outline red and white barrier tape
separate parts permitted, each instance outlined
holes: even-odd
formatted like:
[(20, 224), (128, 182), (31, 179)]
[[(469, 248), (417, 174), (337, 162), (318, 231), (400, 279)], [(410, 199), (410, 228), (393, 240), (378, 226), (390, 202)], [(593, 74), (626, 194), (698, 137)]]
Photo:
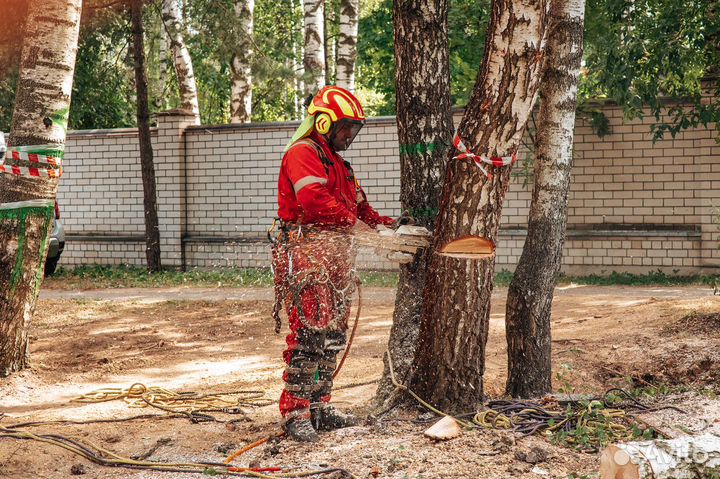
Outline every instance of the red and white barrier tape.
[(453, 146), (461, 153), (454, 157), (455, 160), (471, 159), (488, 178), (492, 178), (492, 174), (488, 172), (483, 163), (498, 167), (508, 166), (514, 164), (517, 160), (517, 153), (513, 153), (512, 155), (503, 157), (487, 156), (478, 155), (468, 150), (458, 135), (456, 135), (453, 141)]
[[(21, 147), (8, 149), (4, 157), (0, 163), (0, 173), (10, 174), (20, 176), (58, 178), (62, 175), (62, 151), (59, 152), (60, 156), (54, 156), (27, 151), (28, 148), (37, 148), (41, 150), (49, 148), (58, 148), (54, 145), (39, 145), (32, 147)], [(6, 164), (4, 160), (21, 161), (26, 161), (32, 163), (43, 163), (56, 168), (49, 168), (29, 167)]]
[(21, 167), (13, 165), (8, 165), (0, 164), (0, 173), (10, 174), (20, 176), (40, 177), (59, 178), (62, 174), (62, 168), (52, 169), (47, 169), (28, 167)]
[(58, 157), (43, 155), (10, 149), (6, 153), (5, 158), (7, 159), (28, 161), (34, 163), (46, 163), (56, 167), (62, 167), (62, 159)]

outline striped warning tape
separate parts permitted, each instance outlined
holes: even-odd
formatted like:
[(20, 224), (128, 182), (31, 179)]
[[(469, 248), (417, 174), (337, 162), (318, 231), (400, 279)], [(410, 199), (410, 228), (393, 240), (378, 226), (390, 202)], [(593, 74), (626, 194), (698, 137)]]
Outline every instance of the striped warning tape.
[(461, 153), (453, 158), (458, 160), (471, 159), (489, 179), (493, 177), (483, 165), (483, 163), (498, 167), (508, 166), (514, 164), (517, 160), (517, 154), (516, 152), (509, 156), (500, 157), (494, 156), (486, 156), (478, 155), (468, 150), (458, 135), (456, 135), (453, 141), (453, 146)]
[(22, 160), (34, 163), (45, 163), (57, 167), (62, 166), (62, 159), (59, 157), (27, 152), (10, 149), (6, 152), (5, 159)]
[[(9, 174), (18, 176), (58, 178), (62, 175), (62, 158), (63, 154), (62, 145), (34, 145), (28, 146), (11, 147), (7, 150), (0, 165), (0, 173)], [(5, 163), (7, 160), (14, 161), (26, 161), (30, 163), (45, 164), (51, 166), (51, 168), (44, 168), (29, 166), (19, 166)]]
[(30, 167), (21, 167), (14, 165), (8, 165), (0, 164), (0, 173), (10, 174), (20, 176), (38, 177), (59, 178), (62, 174), (62, 168), (52, 169), (46, 169)]

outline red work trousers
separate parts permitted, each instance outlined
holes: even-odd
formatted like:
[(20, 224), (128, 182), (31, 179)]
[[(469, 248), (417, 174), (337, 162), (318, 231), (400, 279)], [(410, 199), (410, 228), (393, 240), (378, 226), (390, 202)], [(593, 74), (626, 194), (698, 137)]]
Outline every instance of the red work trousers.
[(273, 251), (276, 291), (276, 300), (281, 299), (288, 317), (291, 332), (286, 338), (287, 348), (282, 355), (287, 366), (283, 374), (285, 385), (279, 403), (281, 415), (288, 418), (300, 415), (309, 415), (311, 403), (326, 403), (330, 401), (337, 354), (344, 348), (352, 295), (355, 288), (354, 255), (351, 238), (346, 234), (322, 231), (304, 234), (299, 240), (296, 235), (285, 241), (279, 240)]

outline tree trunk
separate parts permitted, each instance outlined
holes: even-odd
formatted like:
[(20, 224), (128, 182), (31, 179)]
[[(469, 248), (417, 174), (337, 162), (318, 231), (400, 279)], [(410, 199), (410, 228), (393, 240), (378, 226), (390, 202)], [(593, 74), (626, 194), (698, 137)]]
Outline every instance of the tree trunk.
[(143, 12), (143, 0), (131, 0), (132, 38), (137, 100), (137, 117), (144, 199), (146, 251), (147, 266), (150, 272), (158, 272), (161, 268), (159, 227), (158, 223), (155, 174), (149, 123), (148, 92), (145, 59), (142, 16)]
[(352, 92), (355, 90), (355, 64), (357, 56), (357, 43), (359, 12), (359, 0), (340, 0), (340, 7), (339, 32), (337, 43), (337, 71), (336, 84)]
[(59, 164), (64, 148), (78, 40), (82, 0), (32, 0), (29, 4), (23, 44), (13, 120), (9, 140), (10, 150), (16, 152), (14, 157), (10, 152), (0, 174), (0, 294), (0, 376), (6, 376), (27, 366), (28, 362), (28, 330), (42, 279), (48, 239), (54, 214), (54, 204), (60, 171)]
[(323, 0), (303, 0), (304, 10), (304, 50), (303, 63), (305, 78), (305, 96), (317, 93), (325, 84), (324, 47), (324, 38), (323, 25), (324, 21), (323, 10)]
[(303, 104), (303, 100), (302, 96), (305, 92), (304, 75), (304, 70), (302, 60), (304, 57), (304, 52), (302, 42), (298, 42), (296, 32), (297, 5), (295, 0), (290, 0), (290, 8), (293, 21), (293, 27), (292, 44), (293, 50), (292, 67), (294, 75), (294, 120), (300, 120), (304, 118)]
[[(414, 374), (411, 385), (417, 394), (450, 412), (474, 410), (483, 400), (483, 373), (489, 319), (490, 299), (493, 284), (494, 260), (471, 260), (432, 255), (423, 296), (423, 308), (419, 341), (413, 365)], [(516, 152), (532, 108), (539, 83), (548, 22), (548, 0), (542, 0), (528, 4), (519, 0), (493, 0), (484, 60), (472, 95), (458, 130), (458, 135), (469, 149), (480, 155), (504, 156)], [(503, 199), (509, 184), (511, 167), (487, 167), (493, 177), (488, 177), (470, 161), (449, 160), (440, 206), (433, 249), (437, 250), (449, 241), (467, 235), (478, 235), (496, 242)]]
[(179, 0), (163, 0), (163, 10), (162, 15), (163, 23), (167, 32), (173, 54), (173, 61), (175, 68), (178, 84), (181, 105), (181, 109), (192, 112), (195, 116), (197, 125), (200, 123), (200, 118), (198, 96), (191, 58), (188, 50), (184, 42), (181, 11), (180, 7)]
[(584, 0), (558, 0), (552, 5), (546, 64), (540, 89), (541, 101), (534, 170), (535, 183), (529, 215), (527, 239), (508, 292), (506, 312), (506, 333), (508, 345), (508, 375), (506, 392), (513, 397), (531, 398), (543, 395), (551, 391), (551, 309), (554, 289), (561, 264), (567, 219), (568, 194), (572, 161), (573, 141), (578, 84), (583, 47)]
[[(419, 224), (432, 230), (438, 209), (443, 175), (453, 129), (451, 108), (448, 48), (448, 0), (428, 2), (416, 0), (394, 0), (394, 14), (396, 105), (401, 167), (401, 207), (410, 212)], [(387, 347), (398, 380), (402, 382), (408, 378), (418, 339), (423, 290), (430, 252), (425, 250), (416, 255), (412, 263), (401, 265), (392, 326)], [(376, 394), (376, 404), (387, 407), (392, 400), (393, 387), (386, 358), (385, 370)]]
[(254, 0), (235, 0), (235, 14), (237, 19), (240, 36), (235, 54), (232, 59), (231, 115), (231, 123), (246, 123), (251, 121), (252, 103), (252, 78), (251, 71), (253, 24)]

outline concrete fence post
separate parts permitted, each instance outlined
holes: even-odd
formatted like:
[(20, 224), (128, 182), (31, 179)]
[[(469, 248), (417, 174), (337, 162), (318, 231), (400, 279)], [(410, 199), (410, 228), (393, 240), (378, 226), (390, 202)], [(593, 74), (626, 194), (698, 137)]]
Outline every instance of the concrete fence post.
[(164, 267), (186, 268), (182, 240), (186, 229), (185, 220), (186, 190), (185, 169), (185, 130), (188, 126), (196, 124), (196, 117), (190, 112), (182, 110), (171, 110), (157, 114), (157, 136), (154, 145), (154, 156), (157, 186), (157, 194), (161, 249), (161, 260)]

